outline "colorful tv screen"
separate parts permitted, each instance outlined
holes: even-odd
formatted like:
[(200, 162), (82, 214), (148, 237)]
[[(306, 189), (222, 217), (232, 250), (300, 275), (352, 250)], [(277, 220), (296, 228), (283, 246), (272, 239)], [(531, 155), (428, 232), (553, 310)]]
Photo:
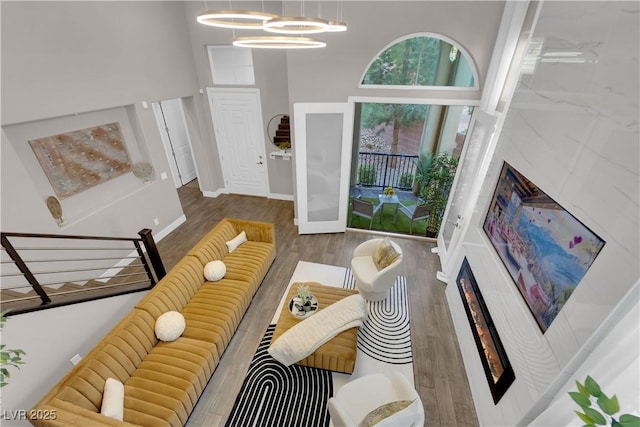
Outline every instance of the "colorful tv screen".
[(603, 247), (605, 242), (533, 183), (505, 162), (500, 175), (483, 227), (491, 242), (515, 283), (543, 333), (547, 330), (581, 281)]

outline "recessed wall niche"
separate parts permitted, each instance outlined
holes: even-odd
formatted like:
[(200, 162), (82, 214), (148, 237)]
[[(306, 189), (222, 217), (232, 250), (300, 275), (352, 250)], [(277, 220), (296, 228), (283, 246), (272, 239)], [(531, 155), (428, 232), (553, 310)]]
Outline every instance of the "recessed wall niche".
[(465, 256), (456, 280), (463, 304), (476, 345), (480, 359), (494, 403), (498, 403), (507, 390), (515, 380), (515, 374), (493, 321), (468, 261)]
[[(148, 161), (149, 155), (144, 139), (137, 124), (137, 117), (134, 106), (119, 107), (5, 126), (3, 129), (27, 171), (33, 183), (43, 200), (42, 209), (47, 210), (46, 200), (50, 196), (58, 196), (32, 147), (33, 142), (45, 138), (87, 129), (98, 128), (117, 122), (122, 142), (122, 147), (128, 154), (131, 164), (141, 161)], [(145, 184), (131, 173), (129, 168), (126, 172), (107, 180), (102, 181), (93, 186), (60, 199), (65, 221), (61, 228), (70, 225), (116, 201), (143, 189)]]

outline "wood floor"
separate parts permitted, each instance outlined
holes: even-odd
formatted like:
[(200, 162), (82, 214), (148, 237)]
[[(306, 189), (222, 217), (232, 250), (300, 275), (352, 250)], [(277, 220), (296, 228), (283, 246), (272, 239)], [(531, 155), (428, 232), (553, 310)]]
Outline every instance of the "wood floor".
[[(360, 232), (320, 235), (298, 235), (294, 220), (293, 202), (234, 195), (222, 195), (216, 198), (203, 198), (196, 184), (180, 188), (179, 193), (187, 221), (160, 242), (158, 246), (168, 272), (209, 229), (225, 216), (275, 223), (277, 247), (277, 257), (259, 289), (188, 422), (188, 426), (213, 426), (224, 425), (256, 348), (274, 314), (278, 302), (299, 260), (349, 267), (354, 247), (372, 236)], [(393, 238), (403, 249), (405, 260), (400, 273), (407, 277), (410, 296), (410, 315), (414, 360), (415, 385), (425, 407), (427, 426), (477, 426), (478, 422), (445, 295), (445, 285), (434, 278), (439, 266), (439, 258), (430, 252), (434, 243), (400, 238)]]

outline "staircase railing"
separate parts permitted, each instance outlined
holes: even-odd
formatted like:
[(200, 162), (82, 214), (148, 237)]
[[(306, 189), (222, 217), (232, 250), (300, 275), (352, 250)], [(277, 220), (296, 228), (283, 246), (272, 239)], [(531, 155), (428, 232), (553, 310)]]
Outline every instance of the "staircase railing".
[(134, 238), (0, 232), (2, 250), (0, 278), (0, 300), (3, 310), (10, 309), (9, 314), (17, 314), (139, 291), (152, 288), (166, 273), (150, 229), (143, 229), (138, 233), (140, 237)]

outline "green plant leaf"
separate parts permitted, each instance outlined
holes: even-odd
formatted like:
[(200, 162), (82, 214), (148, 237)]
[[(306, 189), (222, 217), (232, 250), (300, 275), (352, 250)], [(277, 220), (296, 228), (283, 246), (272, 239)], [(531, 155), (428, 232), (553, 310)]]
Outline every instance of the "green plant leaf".
[(589, 376), (588, 375), (585, 381), (585, 386), (591, 395), (595, 397), (599, 397), (601, 393), (601, 391), (600, 387), (596, 381), (591, 377)]
[(606, 420), (604, 416), (598, 411), (592, 408), (584, 408), (586, 414), (589, 418), (593, 420), (595, 424), (600, 425), (606, 425)]
[(591, 402), (589, 398), (584, 396), (582, 393), (578, 392), (569, 392), (570, 397), (581, 407), (584, 409), (585, 408), (590, 406)]
[(578, 381), (577, 380), (575, 381), (579, 392), (583, 395), (588, 398), (590, 397), (590, 393), (589, 392), (584, 385), (583, 385)]
[(574, 411), (582, 421), (586, 423), (589, 426), (594, 426), (595, 424), (595, 423), (590, 417), (583, 413), (576, 411)]
[(640, 427), (640, 418), (634, 415), (628, 414), (622, 414), (619, 419), (619, 423), (624, 427)]
[(608, 398), (603, 392), (600, 397), (596, 400), (598, 405), (606, 414), (610, 415), (614, 414), (620, 410), (619, 404), (616, 396), (615, 395), (611, 398)]

